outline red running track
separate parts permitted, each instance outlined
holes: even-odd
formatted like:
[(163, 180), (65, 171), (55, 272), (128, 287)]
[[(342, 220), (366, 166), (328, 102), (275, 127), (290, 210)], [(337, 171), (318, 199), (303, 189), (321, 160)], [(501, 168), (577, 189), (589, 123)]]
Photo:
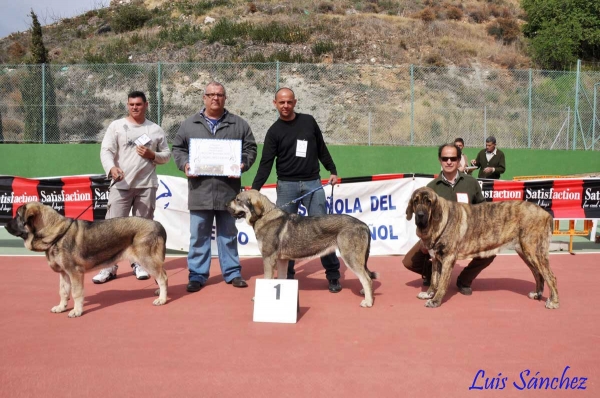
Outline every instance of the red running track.
[[(379, 272), (374, 308), (360, 308), (359, 281), (343, 266), (342, 293), (330, 294), (318, 259), (297, 264), (301, 311), (298, 324), (252, 323), (252, 299), (256, 278), (263, 276), (261, 259), (242, 258), (243, 272), (251, 287), (240, 290), (224, 283), (215, 259), (209, 284), (197, 294), (186, 293), (187, 273), (185, 258), (167, 258), (166, 266), (170, 278), (169, 302), (163, 307), (153, 307), (154, 281), (136, 281), (126, 264), (121, 264), (119, 278), (101, 286), (89, 281), (95, 272), (87, 274), (84, 316), (74, 319), (48, 311), (58, 303), (58, 276), (48, 268), (43, 257), (0, 257), (0, 293), (4, 304), (0, 327), (0, 397), (410, 397), (600, 397), (600, 308), (593, 303), (600, 274), (599, 254), (551, 255), (551, 266), (558, 280), (561, 309), (546, 310), (543, 303), (525, 297), (534, 287), (533, 276), (517, 256), (500, 256), (475, 280), (472, 297), (461, 296), (454, 285), (459, 269), (454, 270), (451, 287), (440, 309), (428, 309), (416, 296), (421, 289), (419, 277), (403, 269), (400, 257), (371, 257), (368, 267)], [(568, 366), (565, 377), (586, 390), (564, 390), (551, 390), (517, 389), (522, 387), (521, 371), (531, 370), (531, 376), (524, 375), (525, 383), (532, 383), (533, 376), (559, 378)], [(505, 388), (488, 390), (468, 389), (485, 386), (487, 376), (489, 386)]]

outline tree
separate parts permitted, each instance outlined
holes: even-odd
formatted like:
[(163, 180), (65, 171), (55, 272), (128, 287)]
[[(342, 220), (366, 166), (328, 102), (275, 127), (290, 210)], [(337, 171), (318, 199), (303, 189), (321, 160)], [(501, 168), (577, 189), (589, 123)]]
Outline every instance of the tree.
[[(57, 143), (60, 141), (59, 120), (56, 104), (55, 87), (52, 74), (47, 72), (48, 68), (47, 65), (49, 61), (48, 54), (43, 42), (42, 30), (36, 14), (31, 10), (30, 15), (32, 19), (31, 34), (31, 57), (29, 63), (40, 65), (39, 67), (32, 65), (29, 66), (27, 75), (23, 78), (20, 85), (25, 113), (25, 119), (24, 140), (30, 142), (39, 142), (45, 126), (45, 138), (46, 142)], [(42, 102), (43, 92), (45, 95), (45, 109), (42, 109)]]
[(543, 68), (558, 69), (563, 69), (572, 64), (578, 59), (594, 61), (600, 59), (600, 1), (582, 0), (521, 0), (522, 7), (527, 12), (528, 21), (523, 27), (524, 36), (530, 39), (534, 58)]

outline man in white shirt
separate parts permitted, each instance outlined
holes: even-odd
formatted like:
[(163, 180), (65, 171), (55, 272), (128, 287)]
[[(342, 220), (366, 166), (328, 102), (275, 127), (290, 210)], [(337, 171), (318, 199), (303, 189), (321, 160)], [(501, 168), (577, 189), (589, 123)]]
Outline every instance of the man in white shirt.
[[(132, 215), (149, 219), (153, 219), (156, 200), (156, 191), (158, 187), (158, 180), (155, 169), (157, 164), (166, 164), (170, 159), (171, 153), (167, 143), (166, 134), (162, 128), (145, 117), (148, 104), (145, 94), (140, 91), (129, 92), (127, 105), (128, 117), (115, 120), (109, 125), (102, 142), (100, 154), (101, 162), (105, 171), (115, 182), (109, 193), (108, 205), (106, 219), (129, 216), (131, 210)], [(92, 278), (94, 283), (103, 283), (116, 278), (118, 265), (114, 265), (99, 271), (101, 272)], [(132, 264), (133, 271), (137, 279), (144, 280), (149, 278), (148, 273), (143, 269), (143, 265)]]

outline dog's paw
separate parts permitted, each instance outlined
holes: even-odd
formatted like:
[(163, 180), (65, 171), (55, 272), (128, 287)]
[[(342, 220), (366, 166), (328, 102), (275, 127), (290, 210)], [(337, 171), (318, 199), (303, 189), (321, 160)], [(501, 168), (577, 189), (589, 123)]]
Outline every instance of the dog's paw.
[(530, 292), (528, 295), (529, 298), (535, 300), (540, 300), (542, 297), (542, 293), (536, 292)]
[(558, 309), (559, 307), (559, 303), (557, 302), (552, 302), (549, 297), (546, 302), (545, 307), (548, 309)]
[(163, 305), (168, 301), (165, 299), (158, 298), (153, 301), (153, 305), (158, 306)]
[(71, 318), (80, 317), (82, 314), (82, 312), (75, 309), (74, 309), (69, 312), (68, 317)]
[(429, 299), (431, 300), (427, 300), (425, 307), (431, 308), (435, 308), (440, 306), (440, 303), (436, 301)]
[(432, 292), (426, 291), (428, 292), (420, 292), (417, 296), (417, 298), (422, 299), (420, 300), (424, 300), (431, 299), (434, 295), (434, 293)]
[(364, 308), (369, 308), (373, 306), (373, 300), (369, 300), (365, 299), (361, 301), (360, 306)]
[(66, 305), (63, 305), (59, 304), (59, 305), (52, 307), (51, 310), (52, 313), (60, 313), (65, 311), (66, 309)]

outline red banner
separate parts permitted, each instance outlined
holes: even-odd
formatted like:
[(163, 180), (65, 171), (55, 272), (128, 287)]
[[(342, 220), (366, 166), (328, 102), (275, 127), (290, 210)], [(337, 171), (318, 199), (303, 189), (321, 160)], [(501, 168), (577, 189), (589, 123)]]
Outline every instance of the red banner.
[(600, 219), (600, 179), (591, 179), (560, 179), (513, 181), (491, 180), (481, 180), (483, 194), (487, 201), (520, 200), (525, 200), (537, 204), (552, 214), (555, 219)]
[(101, 220), (105, 218), (108, 195), (107, 194), (109, 182), (104, 175), (96, 175), (92, 176), (78, 176), (38, 179), (31, 179), (9, 176), (0, 176), (0, 225), (4, 225), (16, 215), (16, 211), (22, 204), (33, 201), (38, 201), (51, 206), (61, 214), (68, 217), (91, 221), (96, 220)]

